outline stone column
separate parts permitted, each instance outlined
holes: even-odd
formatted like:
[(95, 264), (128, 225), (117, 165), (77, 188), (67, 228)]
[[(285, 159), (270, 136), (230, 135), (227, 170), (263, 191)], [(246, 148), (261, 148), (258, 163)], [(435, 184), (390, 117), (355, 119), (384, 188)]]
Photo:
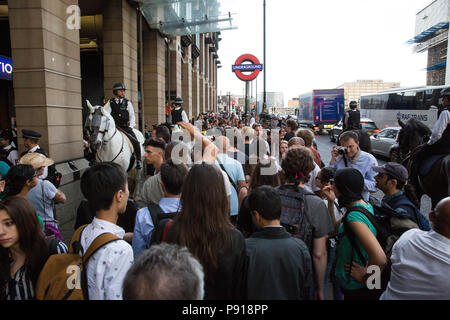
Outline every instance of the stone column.
[(12, 58), (14, 65), (13, 82), (14, 86), (16, 114), (19, 137), (19, 152), (24, 151), (21, 129), (26, 128), (40, 132), (42, 136), (39, 144), (50, 156), (56, 162), (60, 162), (83, 157), (82, 142), (82, 120), (80, 54), (80, 47), (79, 30), (70, 30), (66, 25), (66, 20), (70, 17), (66, 12), (69, 5), (78, 5), (78, 0), (51, 0), (16, 1), (8, 0), (11, 40)]
[[(204, 53), (205, 61), (205, 70), (204, 74), (205, 82), (205, 107), (207, 111), (212, 110), (210, 103), (209, 87), (210, 85), (210, 58), (209, 47), (210, 45), (205, 43), (205, 49)], [(210, 36), (209, 32), (205, 37), (210, 37)]]
[(181, 97), (182, 93), (182, 80), (181, 82), (182, 75), (181, 60), (182, 58), (180, 50), (181, 46), (180, 37), (176, 37), (173, 41), (169, 48), (170, 62), (169, 60), (170, 66), (170, 73), (169, 77), (170, 85), (170, 91), (174, 92), (176, 97)]
[[(19, 152), (24, 151), (21, 130), (25, 128), (37, 131), (42, 134), (39, 144), (57, 164), (56, 168), (62, 175), (60, 188), (67, 196), (66, 204), (56, 206), (56, 215), (61, 233), (67, 245), (72, 236), (76, 210), (82, 197), (79, 185), (79, 178), (88, 166), (87, 161), (83, 159), (82, 136), (82, 117), (80, 47), (79, 30), (71, 30), (65, 25), (70, 15), (65, 12), (69, 5), (78, 5), (78, 0), (33, 0), (26, 1), (8, 0), (12, 55), (14, 66), (13, 80), (17, 123), (19, 136)], [(78, 168), (74, 172), (65, 161), (70, 160)]]
[(137, 11), (125, 0), (109, 0), (107, 5), (104, 6), (103, 19), (103, 30), (104, 70), (104, 87), (105, 99), (113, 98), (112, 88), (115, 83), (123, 82), (127, 88), (126, 96), (132, 103), (135, 111), (136, 119), (136, 128), (138, 128), (138, 75), (137, 52)]
[(205, 97), (205, 85), (203, 75), (199, 75), (199, 102), (200, 110), (202, 113), (206, 112)]
[[(446, 64), (447, 62), (446, 68), (445, 85), (450, 85), (450, 58), (448, 54), (447, 53)], [(450, 49), (450, 37), (449, 35), (447, 42), (447, 52), (449, 47)], [(450, 36), (450, 31), (449, 34)], [(450, 11), (450, 8), (449, 9)]]
[(205, 48), (205, 35), (201, 33), (200, 40), (200, 55), (198, 59), (199, 63), (199, 98), (200, 110), (202, 113), (206, 112), (205, 93), (205, 56), (204, 52)]
[(150, 129), (153, 124), (165, 123), (165, 88), (166, 84), (165, 57), (165, 41), (156, 30), (150, 30), (144, 27), (143, 42), (144, 84), (144, 94), (145, 98), (144, 113), (144, 121)]
[(198, 68), (199, 59), (197, 58), (194, 63), (194, 67), (192, 70), (192, 109), (193, 117), (196, 117), (195, 118), (202, 112), (200, 108), (200, 86)]
[(185, 48), (185, 56), (182, 63), (182, 98), (184, 103), (183, 108), (187, 115), (189, 120), (191, 120), (193, 116), (192, 105), (192, 71), (191, 46)]

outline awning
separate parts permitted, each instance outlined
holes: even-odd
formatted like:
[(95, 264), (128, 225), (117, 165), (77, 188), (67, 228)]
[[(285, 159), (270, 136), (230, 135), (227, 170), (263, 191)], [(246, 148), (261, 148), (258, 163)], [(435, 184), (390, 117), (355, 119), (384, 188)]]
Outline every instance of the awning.
[(426, 68), (427, 72), (428, 71), (439, 69), (446, 67), (446, 62), (442, 62), (438, 64), (436, 64)]
[(224, 0), (141, 0), (143, 14), (151, 28), (158, 29), (161, 33), (172, 36), (179, 36), (212, 32), (217, 32), (225, 30), (236, 29), (237, 27), (233, 25), (233, 15), (222, 6), (228, 1)]
[(421, 33), (412, 39), (406, 42), (409, 44), (417, 43), (433, 34), (442, 29), (447, 28), (449, 27), (449, 23), (448, 21), (446, 22), (442, 22), (432, 27)]

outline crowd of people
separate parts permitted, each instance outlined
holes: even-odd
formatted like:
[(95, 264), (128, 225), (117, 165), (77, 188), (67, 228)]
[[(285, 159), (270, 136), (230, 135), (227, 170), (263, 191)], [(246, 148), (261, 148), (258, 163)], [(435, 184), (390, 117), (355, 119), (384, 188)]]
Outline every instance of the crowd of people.
[[(139, 190), (119, 165), (107, 162), (94, 164), (81, 177), (81, 191), (85, 199), (78, 208), (74, 239), (62, 239), (54, 213), (54, 203), (64, 203), (67, 197), (45, 176), (45, 170), (54, 164), (48, 156), (37, 152), (37, 133), (24, 130), (24, 139), (32, 142), (22, 156), (11, 155), (14, 165), (1, 162), (0, 243), (0, 299), (14, 300), (42, 298), (53, 289), (42, 288), (54, 255), (69, 254), (87, 255), (85, 283), (80, 284), (84, 297), (93, 300), (145, 299), (192, 300), (331, 300), (426, 299), (450, 299), (450, 198), (445, 198), (428, 214), (420, 211), (418, 200), (408, 182), (408, 171), (400, 164), (390, 163), (380, 166), (372, 155), (359, 149), (359, 136), (350, 130), (339, 136), (341, 148), (332, 147), (330, 163), (325, 164), (316, 146), (314, 132), (300, 127), (293, 119), (278, 122), (264, 121), (253, 114), (248, 118), (233, 114), (207, 112), (188, 122), (185, 112), (177, 105), (175, 125), (162, 124), (155, 126), (144, 146), (146, 180)], [(399, 221), (408, 221), (408, 226), (387, 245), (385, 232), (374, 218), (380, 210), (392, 214)], [(371, 287), (369, 282), (375, 266), (383, 277), (380, 286)], [(190, 141), (173, 139), (172, 132), (181, 131), (192, 137)], [(380, 204), (372, 195), (380, 189), (385, 195)], [(103, 234), (112, 234), (108, 241), (98, 242)]]

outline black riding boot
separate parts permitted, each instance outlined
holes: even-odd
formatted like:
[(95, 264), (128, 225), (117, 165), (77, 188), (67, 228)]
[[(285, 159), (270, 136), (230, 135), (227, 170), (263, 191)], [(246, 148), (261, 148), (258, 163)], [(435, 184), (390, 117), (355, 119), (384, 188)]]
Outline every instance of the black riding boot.
[(139, 141), (138, 141), (134, 132), (132, 128), (128, 127), (122, 127), (121, 129), (123, 130), (130, 135), (132, 139), (130, 139), (130, 140), (133, 145), (134, 151), (136, 158), (136, 169), (142, 169), (142, 162), (141, 147)]

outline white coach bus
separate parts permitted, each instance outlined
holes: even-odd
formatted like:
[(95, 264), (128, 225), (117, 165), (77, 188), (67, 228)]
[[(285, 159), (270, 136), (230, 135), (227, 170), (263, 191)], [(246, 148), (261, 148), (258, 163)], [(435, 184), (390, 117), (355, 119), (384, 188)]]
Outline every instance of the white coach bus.
[(385, 90), (374, 94), (361, 95), (360, 101), (361, 117), (369, 118), (373, 120), (380, 129), (390, 126), (398, 126), (398, 118), (405, 122), (411, 118), (415, 118), (421, 121), (431, 129), (437, 120), (438, 112), (438, 106), (442, 105), (442, 99), (440, 96), (440, 92), (449, 86), (422, 86), (424, 87), (402, 88)]

